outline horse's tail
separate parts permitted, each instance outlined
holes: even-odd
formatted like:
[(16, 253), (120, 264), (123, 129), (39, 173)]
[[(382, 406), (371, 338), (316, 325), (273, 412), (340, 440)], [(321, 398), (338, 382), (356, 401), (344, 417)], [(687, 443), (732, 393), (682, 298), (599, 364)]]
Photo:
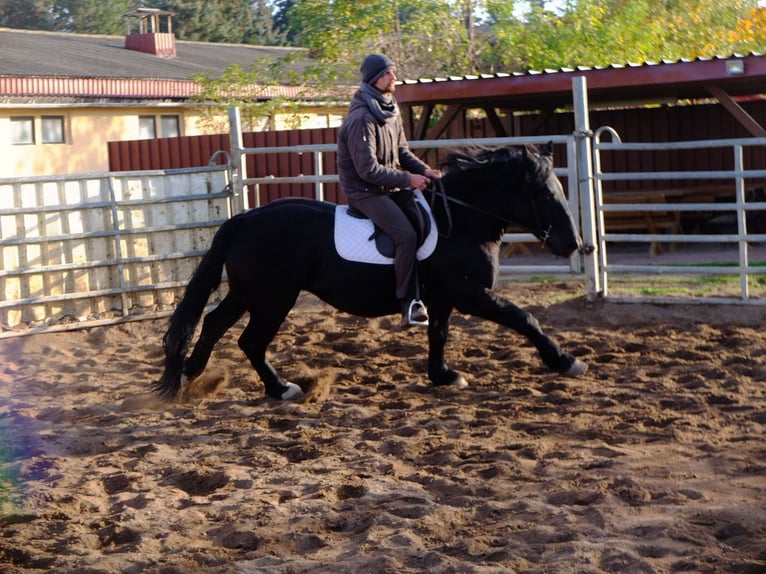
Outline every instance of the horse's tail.
[(164, 370), (160, 379), (153, 384), (154, 391), (162, 397), (168, 399), (174, 398), (180, 389), (185, 358), (196, 328), (211, 293), (220, 285), (223, 268), (228, 250), (238, 229), (241, 218), (236, 216), (224, 223), (215, 234), (211, 246), (200, 262), (185, 290), (183, 297), (171, 317), (168, 329), (163, 339), (165, 358)]

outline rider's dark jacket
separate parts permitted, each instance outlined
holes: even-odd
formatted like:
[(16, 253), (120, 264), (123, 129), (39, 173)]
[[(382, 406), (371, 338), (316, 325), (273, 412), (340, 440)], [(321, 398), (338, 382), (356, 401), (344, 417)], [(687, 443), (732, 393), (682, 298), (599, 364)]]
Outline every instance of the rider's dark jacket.
[(342, 190), (350, 200), (363, 198), (369, 194), (383, 194), (402, 188), (409, 187), (410, 176), (408, 172), (423, 174), (429, 167), (410, 151), (402, 126), (401, 117), (398, 113), (382, 122), (376, 120), (358, 90), (352, 99), (347, 116), (339, 131), (338, 144), (338, 171)]

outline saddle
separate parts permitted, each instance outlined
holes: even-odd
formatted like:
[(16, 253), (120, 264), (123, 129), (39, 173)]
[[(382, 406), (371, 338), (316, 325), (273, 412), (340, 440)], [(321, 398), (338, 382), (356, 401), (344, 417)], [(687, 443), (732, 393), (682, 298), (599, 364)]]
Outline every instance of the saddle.
[[(417, 246), (421, 247), (429, 236), (432, 224), (431, 218), (424, 205), (417, 201), (412, 190), (404, 189), (389, 195), (400, 208), (415, 229), (417, 236)], [(374, 240), (377, 251), (385, 257), (394, 258), (395, 245), (392, 239), (374, 223), (374, 230), (368, 241)], [(356, 219), (369, 219), (366, 215), (348, 205), (347, 210), (348, 215)]]

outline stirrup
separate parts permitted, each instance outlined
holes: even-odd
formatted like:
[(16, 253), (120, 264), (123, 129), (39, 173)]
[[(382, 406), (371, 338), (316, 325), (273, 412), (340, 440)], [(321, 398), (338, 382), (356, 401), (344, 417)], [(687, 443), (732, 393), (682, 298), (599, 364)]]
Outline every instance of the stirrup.
[(429, 318), (425, 304), (420, 299), (412, 299), (408, 306), (406, 314), (408, 324), (413, 325), (417, 325), (428, 326), (429, 322)]

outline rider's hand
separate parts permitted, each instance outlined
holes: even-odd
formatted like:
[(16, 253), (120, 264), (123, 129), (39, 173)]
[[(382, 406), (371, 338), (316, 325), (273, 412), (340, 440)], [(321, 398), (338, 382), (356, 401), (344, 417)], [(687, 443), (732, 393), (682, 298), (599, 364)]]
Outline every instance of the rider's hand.
[(424, 173), (425, 176), (432, 179), (437, 179), (442, 177), (442, 173), (441, 170), (428, 168)]
[(410, 186), (414, 188), (418, 189), (422, 191), (430, 184), (430, 178), (425, 175), (410, 173)]

